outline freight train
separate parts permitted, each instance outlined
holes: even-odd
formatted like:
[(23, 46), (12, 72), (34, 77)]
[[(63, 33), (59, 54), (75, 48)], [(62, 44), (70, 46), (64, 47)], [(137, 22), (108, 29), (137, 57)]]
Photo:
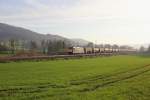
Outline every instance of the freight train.
[(85, 47), (70, 47), (68, 48), (64, 51), (68, 54), (86, 54), (101, 53), (134, 53), (137, 51), (134, 49), (121, 49), (117, 48), (119, 49), (107, 48), (99, 48)]

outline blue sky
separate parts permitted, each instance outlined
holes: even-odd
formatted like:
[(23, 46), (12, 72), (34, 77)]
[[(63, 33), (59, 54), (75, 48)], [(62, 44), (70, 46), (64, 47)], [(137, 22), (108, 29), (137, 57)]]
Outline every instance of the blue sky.
[(137, 44), (150, 43), (149, 36), (150, 38), (150, 12), (149, 14), (150, 6), (150, 0), (0, 0), (0, 22), (18, 26), (24, 27), (43, 34), (48, 34), (46, 33), (61, 35), (70, 38), (80, 38), (88, 40), (99, 43), (122, 44)]

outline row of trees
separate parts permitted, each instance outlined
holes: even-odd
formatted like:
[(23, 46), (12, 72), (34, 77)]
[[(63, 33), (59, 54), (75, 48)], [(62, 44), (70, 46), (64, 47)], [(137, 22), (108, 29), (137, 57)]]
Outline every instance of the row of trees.
[(70, 46), (70, 44), (65, 41), (60, 41), (62, 40), (56, 41), (47, 40), (37, 41), (23, 41), (11, 39), (12, 40), (0, 42), (0, 51), (11, 51), (12, 55), (13, 53), (14, 55), (15, 51), (30, 51), (28, 50), (32, 51), (41, 52), (44, 54), (49, 54), (57, 52), (62, 52), (63, 49)]
[[(32, 41), (34, 40), (30, 41), (18, 40), (10, 39), (9, 41), (1, 42), (0, 43), (0, 51), (11, 51), (12, 55), (13, 54), (17, 51), (31, 51), (42, 52), (44, 54), (50, 54), (59, 53), (63, 52), (64, 49), (69, 47), (72, 46), (70, 42), (68, 41), (60, 41), (62, 40), (57, 41), (59, 40), (55, 41), (48, 40), (36, 41)], [(93, 47), (106, 48), (121, 49), (134, 49), (131, 47), (126, 45), (122, 46), (119, 46), (115, 44), (114, 45), (106, 44), (102, 44), (98, 45), (91, 42), (90, 42), (86, 45), (84, 46), (87, 47)], [(149, 46), (149, 50), (150, 52), (150, 48)], [(141, 50), (143, 49), (142, 47)]]
[(43, 40), (41, 43), (42, 51), (44, 54), (48, 53), (49, 54), (59, 52), (63, 52), (64, 49), (70, 46), (68, 45), (67, 44), (65, 41), (52, 41), (48, 40), (48, 41)]
[(96, 47), (103, 48), (107, 48), (120, 49), (133, 49), (133, 47), (126, 45), (124, 45), (120, 46), (115, 44), (113, 45), (107, 44), (103, 44), (95, 45), (95, 44), (91, 42), (89, 43), (88, 43), (86, 47)]
[(147, 48), (143, 46), (140, 47), (139, 52), (144, 53), (150, 53), (150, 44)]

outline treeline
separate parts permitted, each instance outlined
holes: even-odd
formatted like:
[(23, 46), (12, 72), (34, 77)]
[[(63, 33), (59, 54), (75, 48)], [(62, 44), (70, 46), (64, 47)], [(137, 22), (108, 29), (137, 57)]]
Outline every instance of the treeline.
[(57, 53), (60, 52), (60, 53), (63, 52), (64, 49), (71, 46), (71, 44), (67, 41), (58, 40), (56, 41), (47, 40), (35, 41), (31, 40), (33, 41), (29, 41), (19, 40), (11, 39), (8, 41), (1, 41), (0, 44), (0, 52), (5, 52), (3, 51), (8, 52), (14, 54), (18, 51), (29, 51), (36, 52), (40, 52), (44, 54), (53, 54), (57, 52)]
[(141, 46), (139, 50), (140, 53), (150, 53), (150, 45), (147, 47)]
[(85, 46), (88, 47), (94, 47), (98, 48), (96, 47), (101, 48), (115, 49), (135, 49), (133, 47), (126, 45), (122, 45), (120, 46), (116, 44), (110, 45), (112, 44), (95, 44), (91, 42), (90, 42)]
[[(26, 52), (24, 51), (34, 52), (38, 52), (44, 54), (59, 54), (63, 53), (64, 55), (64, 50), (69, 47), (74, 46), (80, 46), (79, 44), (77, 45), (70, 43), (70, 41), (64, 40), (65, 41), (61, 40), (54, 40), (56, 41), (46, 40), (37, 41), (31, 40), (32, 41), (19, 40), (11, 39), (7, 41), (1, 41), (0, 44), (0, 53), (4, 53), (5, 52), (13, 54), (16, 54), (16, 52), (21, 51)], [(81, 47), (85, 47), (100, 48), (117, 49), (133, 49), (133, 47), (126, 45), (121, 46), (114, 44), (115, 45), (105, 44), (95, 44), (91, 42), (90, 42), (86, 45)], [(149, 50), (150, 52), (150, 47)]]

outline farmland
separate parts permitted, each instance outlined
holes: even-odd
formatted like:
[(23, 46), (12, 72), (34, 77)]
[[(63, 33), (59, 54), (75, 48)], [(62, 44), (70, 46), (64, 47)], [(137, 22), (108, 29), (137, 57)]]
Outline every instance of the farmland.
[(124, 56), (101, 57), (89, 58), (74, 59), (66, 60), (42, 61), (35, 62), (37, 61), (25, 61), (5, 63), (0, 63), (0, 100), (149, 100), (150, 98), (150, 61), (150, 57), (146, 56), (129, 56)]

